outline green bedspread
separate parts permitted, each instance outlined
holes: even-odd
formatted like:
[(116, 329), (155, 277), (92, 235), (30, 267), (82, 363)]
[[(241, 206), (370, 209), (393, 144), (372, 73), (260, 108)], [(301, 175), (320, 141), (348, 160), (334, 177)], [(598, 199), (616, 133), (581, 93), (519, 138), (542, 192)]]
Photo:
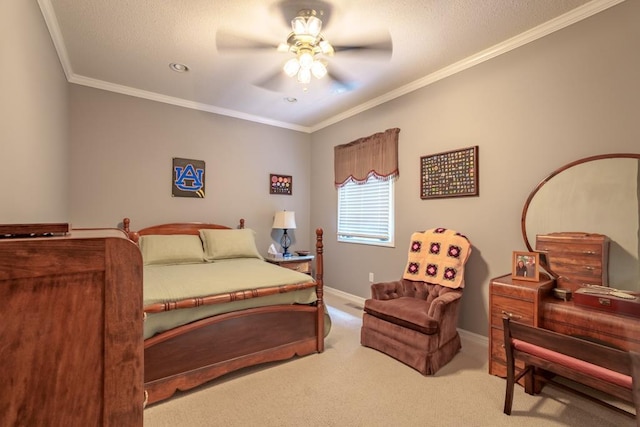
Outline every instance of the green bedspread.
[[(255, 258), (238, 258), (197, 264), (149, 265), (144, 266), (143, 276), (144, 288), (143, 294), (145, 306), (160, 302), (170, 302), (188, 298), (200, 297), (242, 290), (308, 282), (313, 280), (309, 275), (277, 266)], [(148, 315), (145, 321), (144, 332), (144, 339), (166, 330), (214, 315), (248, 308), (282, 304), (308, 304), (316, 301), (315, 287), (297, 291), (193, 308), (176, 310)], [(329, 325), (325, 319), (325, 333), (328, 333)]]

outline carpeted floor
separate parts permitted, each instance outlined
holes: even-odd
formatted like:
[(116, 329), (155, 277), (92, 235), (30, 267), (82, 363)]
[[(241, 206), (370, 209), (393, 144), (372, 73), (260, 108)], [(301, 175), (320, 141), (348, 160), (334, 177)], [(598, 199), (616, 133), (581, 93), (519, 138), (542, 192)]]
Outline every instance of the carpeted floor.
[(635, 421), (583, 398), (547, 386), (539, 396), (528, 396), (521, 387), (516, 387), (512, 415), (505, 416), (503, 410), (505, 380), (487, 374), (487, 347), (463, 338), (463, 350), (447, 365), (434, 376), (424, 377), (414, 370), (379, 352), (360, 346), (359, 339), (362, 313), (356, 305), (326, 291), (326, 301), (334, 324), (325, 342), (326, 352), (230, 374), (207, 385), (185, 393), (178, 393), (171, 399), (146, 408), (144, 416), (145, 427), (254, 426), (515, 426), (521, 427), (560, 426), (635, 426)]

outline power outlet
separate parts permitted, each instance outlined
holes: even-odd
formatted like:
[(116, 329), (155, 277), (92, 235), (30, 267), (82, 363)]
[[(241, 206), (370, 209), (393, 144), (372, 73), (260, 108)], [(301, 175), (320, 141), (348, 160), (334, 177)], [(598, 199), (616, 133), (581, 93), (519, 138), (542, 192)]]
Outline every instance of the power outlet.
[(369, 274), (369, 282), (373, 283), (374, 281), (374, 274), (375, 273), (371, 272)]

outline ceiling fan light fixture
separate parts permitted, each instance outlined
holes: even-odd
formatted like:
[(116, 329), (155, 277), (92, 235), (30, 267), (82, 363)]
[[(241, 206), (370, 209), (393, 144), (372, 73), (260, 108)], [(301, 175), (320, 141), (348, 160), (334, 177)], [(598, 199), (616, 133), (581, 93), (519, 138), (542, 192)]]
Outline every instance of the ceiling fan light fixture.
[(297, 81), (303, 84), (307, 84), (310, 83), (311, 79), (311, 70), (309, 69), (301, 68), (297, 75)]
[(323, 77), (327, 74), (327, 70), (325, 65), (320, 61), (314, 61), (311, 68), (312, 75), (318, 79), (320, 79)]
[(298, 72), (300, 69), (300, 65), (297, 58), (292, 58), (286, 62), (283, 68), (284, 72), (290, 77), (294, 77)]
[(295, 55), (295, 57), (286, 62), (283, 68), (285, 73), (291, 77), (295, 76), (300, 83), (309, 84), (312, 76), (319, 79), (325, 76), (327, 73), (326, 63), (318, 58), (322, 55), (334, 55), (334, 50), (330, 43), (326, 41), (321, 33), (322, 27), (322, 21), (316, 15), (316, 10), (300, 10), (298, 14), (291, 22), (291, 26), (293, 31), (289, 36), (286, 43), (281, 44), (277, 49), (282, 52), (287, 51)]
[(318, 37), (320, 34), (322, 27), (322, 21), (318, 18), (314, 16), (310, 16), (306, 21), (306, 25), (307, 33), (313, 36), (314, 37)]
[(294, 34), (299, 35), (306, 34), (306, 22), (305, 18), (301, 16), (296, 16), (291, 22), (292, 30)]
[(322, 21), (314, 15), (317, 13), (313, 10), (301, 10), (298, 15), (291, 21), (291, 25), (293, 33), (298, 36), (303, 35), (309, 35), (315, 38), (319, 36), (322, 28)]
[(319, 45), (320, 49), (323, 54), (331, 56), (335, 53), (333, 46), (327, 41), (325, 40), (321, 40), (318, 45)]
[(314, 62), (314, 56), (310, 50), (306, 49), (302, 51), (301, 51), (298, 56), (298, 61), (302, 69), (310, 69), (312, 66)]

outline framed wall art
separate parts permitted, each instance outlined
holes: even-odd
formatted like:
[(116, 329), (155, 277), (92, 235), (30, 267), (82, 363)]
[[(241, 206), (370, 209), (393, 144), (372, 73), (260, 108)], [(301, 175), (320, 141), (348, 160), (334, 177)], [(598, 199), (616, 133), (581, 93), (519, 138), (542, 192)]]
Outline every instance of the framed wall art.
[(421, 183), (420, 193), (421, 199), (473, 196), (479, 196), (478, 153), (478, 145), (467, 148), (449, 151), (420, 157)]
[(173, 158), (172, 177), (172, 197), (178, 197), (205, 198), (205, 162), (200, 160), (187, 159), (181, 158)]
[(512, 278), (518, 280), (539, 281), (539, 258), (540, 254), (537, 252), (524, 252), (514, 251), (512, 259)]
[(292, 176), (287, 175), (275, 174), (270, 174), (270, 183), (269, 181), (270, 189), (270, 194), (292, 195)]

